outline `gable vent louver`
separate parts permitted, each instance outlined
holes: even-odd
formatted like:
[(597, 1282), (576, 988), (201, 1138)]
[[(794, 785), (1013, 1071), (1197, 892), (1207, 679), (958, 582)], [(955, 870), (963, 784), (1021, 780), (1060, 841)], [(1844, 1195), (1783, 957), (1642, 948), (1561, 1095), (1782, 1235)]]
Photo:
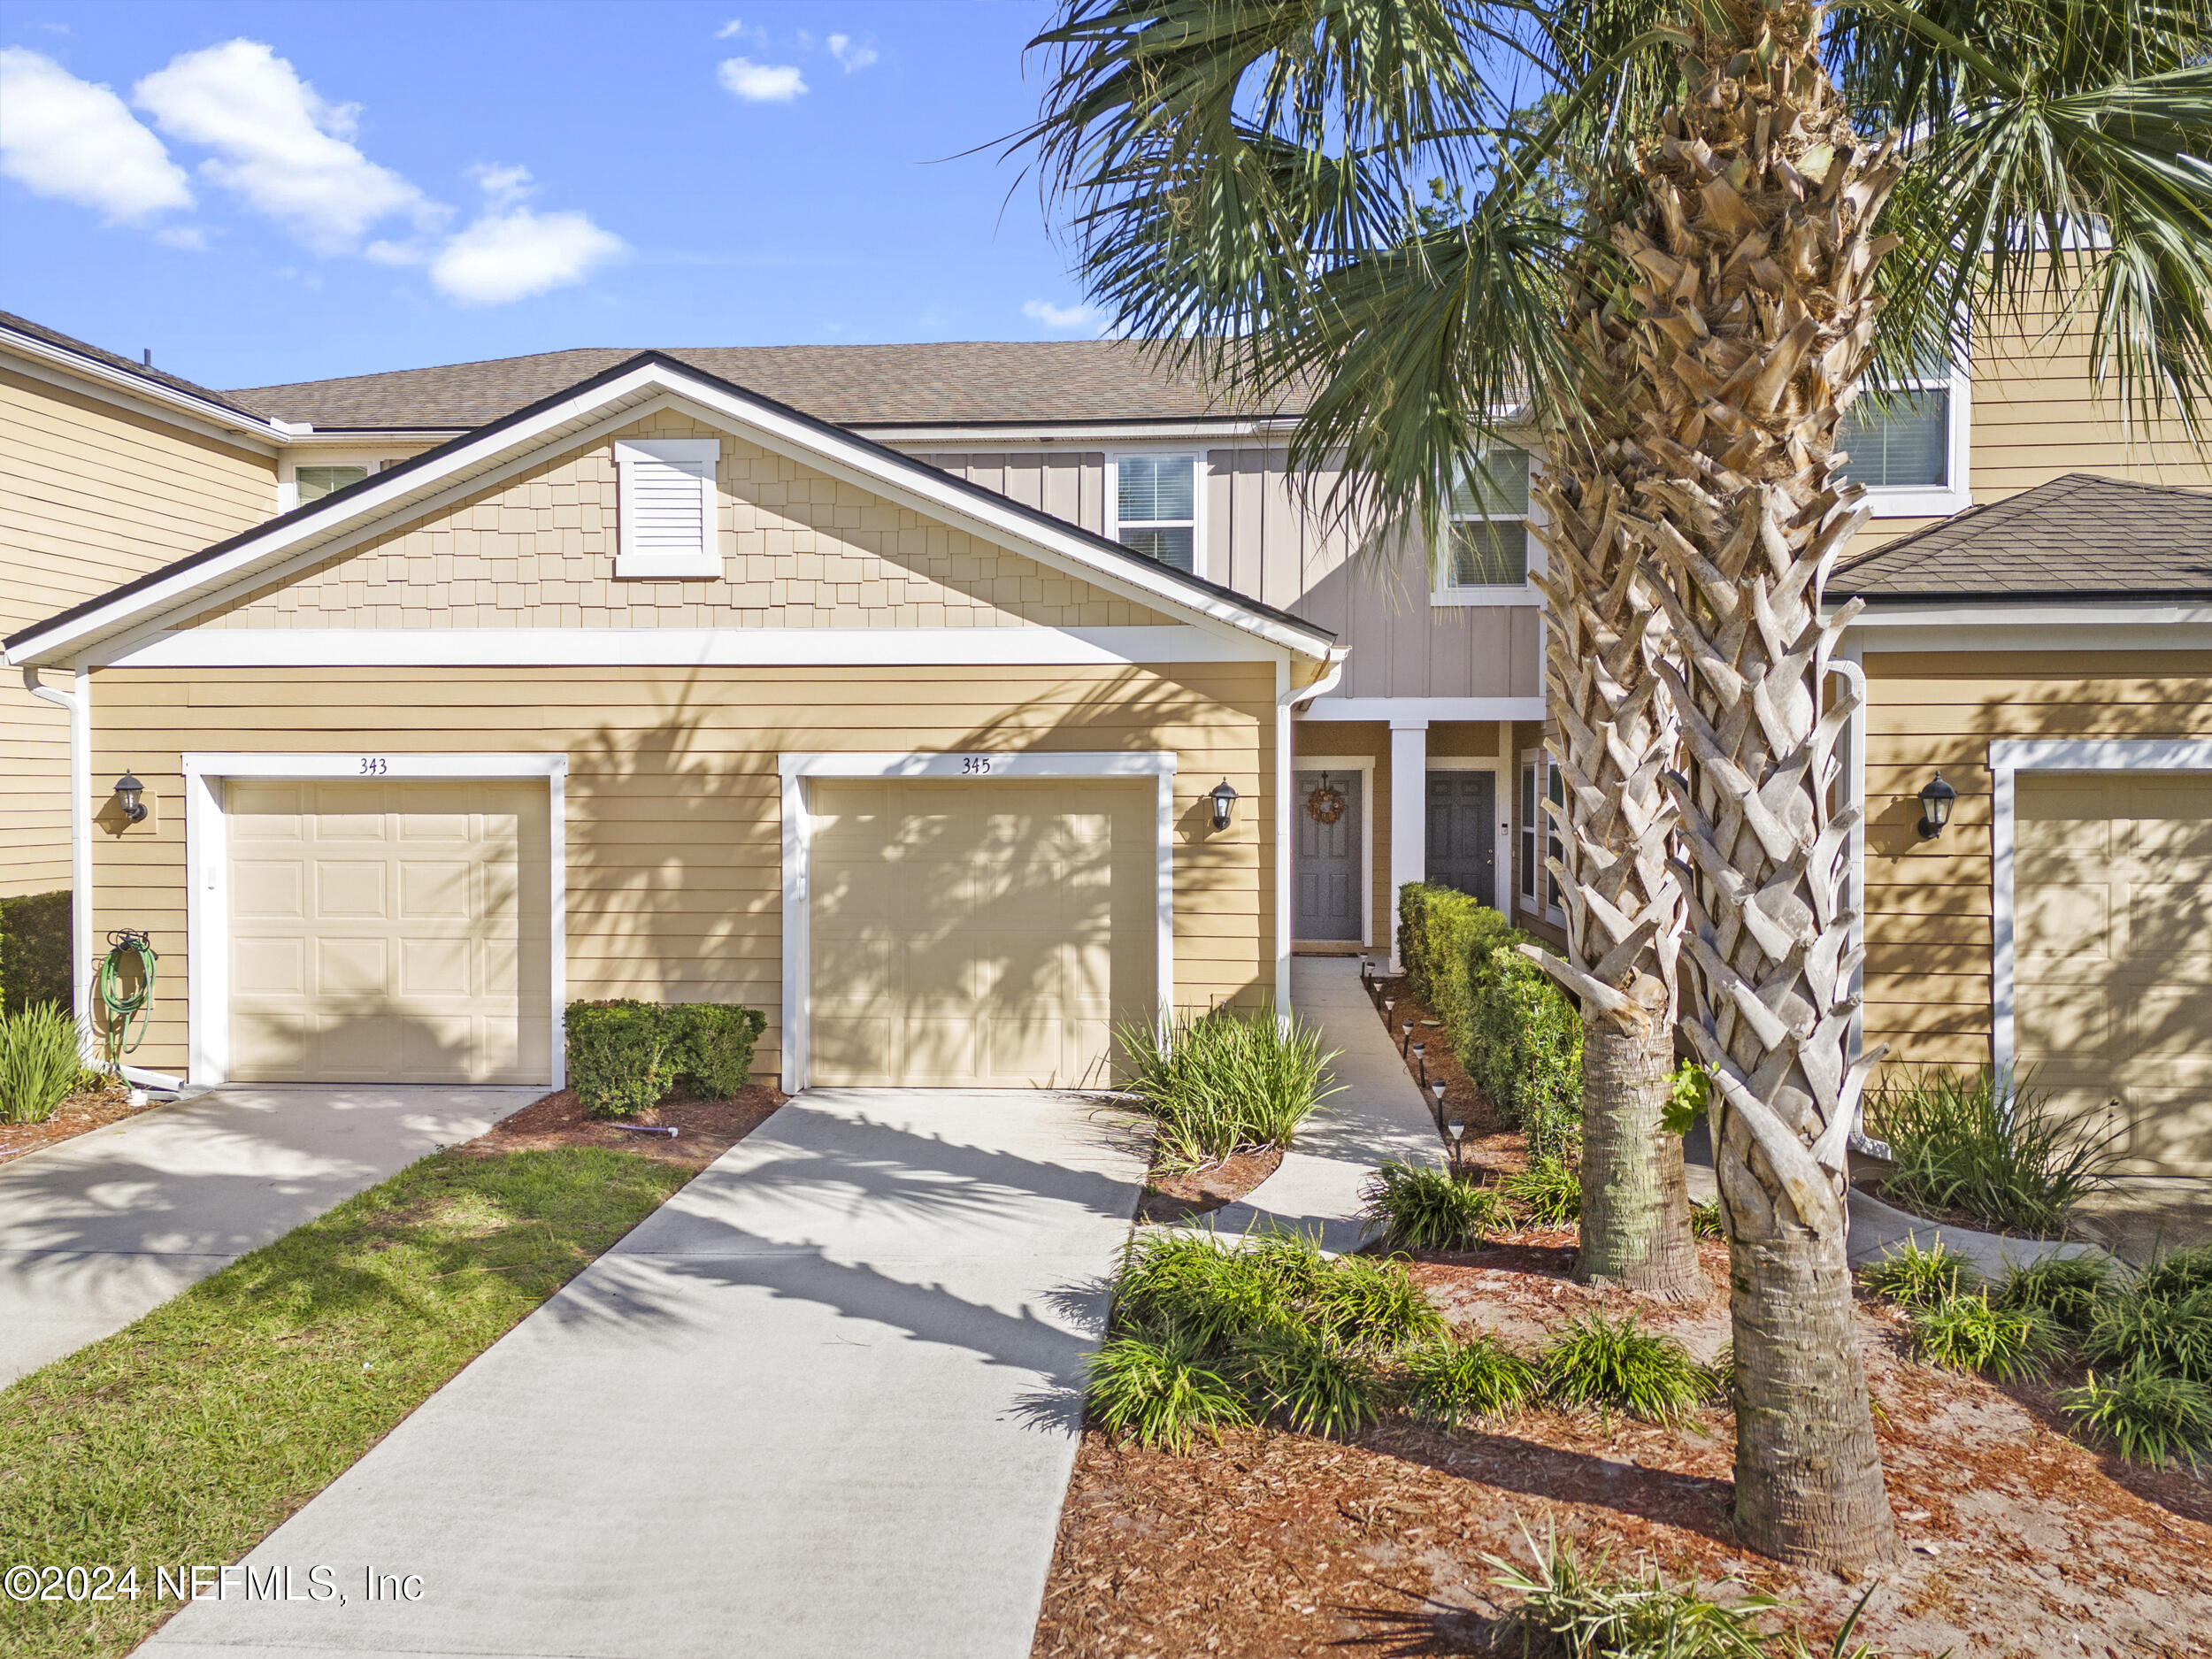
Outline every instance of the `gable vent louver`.
[(716, 578), (723, 574), (717, 539), (716, 468), (720, 455), (718, 440), (626, 440), (615, 444), (619, 506), (615, 575), (618, 578)]

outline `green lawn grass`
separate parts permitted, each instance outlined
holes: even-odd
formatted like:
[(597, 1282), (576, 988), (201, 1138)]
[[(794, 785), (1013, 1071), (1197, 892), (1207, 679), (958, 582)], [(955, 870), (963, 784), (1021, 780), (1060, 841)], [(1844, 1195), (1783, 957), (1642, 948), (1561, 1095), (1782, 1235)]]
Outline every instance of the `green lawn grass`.
[(0, 1600), (0, 1651), (13, 1659), (126, 1653), (180, 1605), (154, 1597), (157, 1568), (235, 1562), (466, 1364), (680, 1188), (693, 1171), (634, 1154), (594, 1148), (477, 1156), (450, 1150), (426, 1159), (212, 1276), (127, 1328), (0, 1390), (0, 1571), (17, 1564), (137, 1567), (140, 1596), (94, 1605)]

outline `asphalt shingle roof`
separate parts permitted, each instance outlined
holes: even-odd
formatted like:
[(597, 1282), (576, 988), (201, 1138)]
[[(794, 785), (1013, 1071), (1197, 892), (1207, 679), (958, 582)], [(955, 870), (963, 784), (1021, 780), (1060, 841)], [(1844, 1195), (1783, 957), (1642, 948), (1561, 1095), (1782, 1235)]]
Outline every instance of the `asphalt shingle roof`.
[(157, 383), (250, 416), (263, 418), (264, 411), (246, 400), (243, 394), (211, 389), (0, 310), (0, 326), (152, 382)]
[[(1145, 361), (1137, 344), (1118, 341), (661, 349), (663, 355), (839, 426), (1165, 420), (1248, 416), (1262, 411), (1215, 400), (1194, 376), (1168, 373)], [(634, 348), (584, 348), (529, 356), (251, 388), (231, 394), (287, 420), (309, 422), (319, 429), (472, 428), (540, 400), (637, 354)]]
[(2071, 473), (1994, 503), (1976, 507), (1862, 556), (1835, 571), (1826, 588), (1832, 596), (1863, 595), (1871, 605), (1946, 597), (2212, 596), (2212, 494)]

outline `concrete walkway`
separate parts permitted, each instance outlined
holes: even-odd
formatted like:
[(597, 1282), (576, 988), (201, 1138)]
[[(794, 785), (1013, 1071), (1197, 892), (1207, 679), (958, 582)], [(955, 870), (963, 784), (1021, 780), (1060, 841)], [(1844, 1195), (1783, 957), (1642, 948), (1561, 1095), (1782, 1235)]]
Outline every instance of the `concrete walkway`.
[[(1079, 1371), (1103, 1321), (1103, 1282), (1128, 1234), (1146, 1164), (1118, 1115), (1067, 1094), (820, 1089), (801, 1094), (448, 1386), (248, 1557), (250, 1568), (290, 1565), (303, 1597), (310, 1566), (331, 1565), (349, 1602), (204, 1601), (187, 1608), (142, 1651), (150, 1654), (619, 1655), (1025, 1659), (1030, 1649), (1079, 1426)], [(366, 1572), (419, 1576), (419, 1600), (363, 1600)]]
[[(1293, 1004), (1299, 1017), (1321, 1027), (1324, 1048), (1341, 1051), (1330, 1066), (1333, 1081), (1345, 1086), (1310, 1117), (1277, 1171), (1236, 1204), (1225, 1206), (1210, 1218), (1221, 1234), (1240, 1234), (1266, 1222), (1317, 1233), (1326, 1249), (1343, 1251), (1357, 1248), (1363, 1234), (1361, 1187), (1386, 1159), (1442, 1164), (1443, 1151), (1430, 1105), (1406, 1068), (1379, 1013), (1360, 984), (1357, 960), (1347, 957), (1299, 957), (1293, 960)], [(1425, 1040), (1441, 1041), (1432, 1028)]]
[(215, 1090), (0, 1164), (0, 1386), (125, 1326), (186, 1287), (441, 1147), (472, 1138), (543, 1094), (542, 1088), (487, 1088), (235, 1086)]

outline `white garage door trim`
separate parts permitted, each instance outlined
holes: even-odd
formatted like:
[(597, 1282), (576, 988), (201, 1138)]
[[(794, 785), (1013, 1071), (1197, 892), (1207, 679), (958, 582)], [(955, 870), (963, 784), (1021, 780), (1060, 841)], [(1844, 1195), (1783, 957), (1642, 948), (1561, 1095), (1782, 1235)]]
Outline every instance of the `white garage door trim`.
[(1993, 782), (1993, 1059), (2000, 1070), (2012, 1065), (2016, 1053), (2015, 1023), (2015, 861), (2016, 775), (2021, 772), (2175, 772), (2212, 773), (2212, 740), (1993, 740), (1988, 747)]
[(811, 829), (807, 786), (809, 779), (911, 779), (988, 781), (1155, 778), (1156, 781), (1156, 843), (1157, 959), (1156, 994), (1161, 1009), (1173, 1007), (1172, 886), (1172, 794), (1177, 758), (1171, 751), (1079, 752), (1048, 753), (914, 752), (784, 753), (779, 756), (781, 787), (783, 937), (780, 1087), (794, 1094), (809, 1083), (810, 1018), (810, 872)]
[(565, 788), (569, 760), (565, 754), (369, 754), (355, 753), (186, 753), (182, 758), (187, 808), (187, 925), (191, 950), (188, 1008), (188, 1077), (196, 1085), (228, 1081), (230, 1027), (229, 839), (220, 787), (227, 779), (359, 781), (545, 780), (549, 788), (550, 1088), (565, 1087)]

